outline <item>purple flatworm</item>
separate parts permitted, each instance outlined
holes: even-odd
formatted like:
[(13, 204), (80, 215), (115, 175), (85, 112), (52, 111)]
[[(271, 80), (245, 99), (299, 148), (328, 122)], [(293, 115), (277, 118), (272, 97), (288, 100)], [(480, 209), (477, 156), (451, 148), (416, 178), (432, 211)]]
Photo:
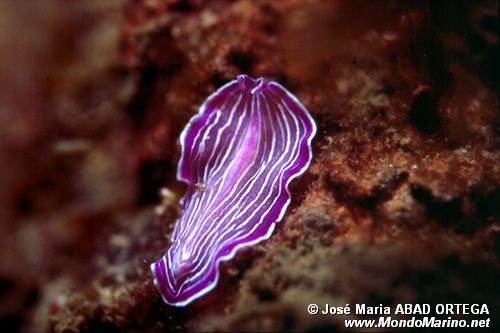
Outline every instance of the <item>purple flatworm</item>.
[(191, 118), (180, 138), (182, 150), (177, 172), (177, 179), (188, 184), (187, 192), (181, 201), (184, 211), (175, 226), (170, 247), (162, 259), (151, 265), (154, 281), (166, 303), (176, 306), (184, 306), (212, 290), (217, 284), (219, 263), (233, 258), (238, 249), (255, 244), (270, 237), (277, 222), (281, 220), (290, 202), (289, 183), (306, 170), (312, 157), (311, 142), (316, 132), (315, 122), (301, 102), (277, 82), (265, 82), (263, 78), (256, 79), (240, 74), (237, 79), (228, 83), (209, 96), (200, 109), (198, 114)]

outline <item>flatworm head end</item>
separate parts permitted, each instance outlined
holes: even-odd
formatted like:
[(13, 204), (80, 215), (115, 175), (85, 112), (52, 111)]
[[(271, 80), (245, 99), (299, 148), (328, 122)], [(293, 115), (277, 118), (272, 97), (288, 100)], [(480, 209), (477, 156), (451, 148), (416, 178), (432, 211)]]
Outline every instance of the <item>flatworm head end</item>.
[(291, 199), (288, 187), (291, 181), (306, 170), (312, 158), (311, 142), (316, 132), (316, 125), (309, 113), (296, 97), (276, 82), (267, 82), (262, 78), (254, 79), (245, 75), (239, 75), (236, 80), (229, 82), (207, 98), (200, 110), (189, 122), (181, 135), (181, 155), (178, 167), (177, 178), (189, 186), (181, 202), (185, 210), (175, 225), (170, 247), (165, 255), (151, 266), (154, 282), (166, 303), (176, 306), (184, 306), (212, 290), (217, 285), (220, 262), (232, 259), (239, 249), (253, 245), (270, 237), (277, 222), (282, 219)]

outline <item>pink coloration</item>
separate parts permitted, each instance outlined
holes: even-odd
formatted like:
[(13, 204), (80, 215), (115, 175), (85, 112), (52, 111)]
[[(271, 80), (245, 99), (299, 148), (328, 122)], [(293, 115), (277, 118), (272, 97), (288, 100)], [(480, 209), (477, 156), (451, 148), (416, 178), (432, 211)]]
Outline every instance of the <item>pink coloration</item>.
[(181, 134), (182, 153), (176, 178), (188, 184), (188, 190), (181, 202), (184, 208), (184, 213), (177, 222), (172, 237), (172, 245), (162, 259), (151, 265), (155, 284), (159, 289), (166, 303), (177, 306), (183, 306), (202, 296), (214, 288), (218, 279), (218, 266), (220, 262), (233, 258), (238, 249), (255, 244), (270, 237), (277, 221), (281, 220), (290, 202), (289, 183), (306, 170), (312, 157), (311, 142), (316, 132), (315, 122), (298, 99), (276, 82), (267, 83), (261, 78), (256, 80), (241, 74), (237, 79), (226, 84), (209, 97)]

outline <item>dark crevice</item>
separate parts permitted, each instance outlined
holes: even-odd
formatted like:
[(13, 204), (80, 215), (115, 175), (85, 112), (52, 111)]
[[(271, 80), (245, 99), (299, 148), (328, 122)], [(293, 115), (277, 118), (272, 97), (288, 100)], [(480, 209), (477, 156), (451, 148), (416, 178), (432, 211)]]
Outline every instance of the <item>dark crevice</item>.
[(106, 322), (103, 320), (99, 318), (99, 319), (92, 320), (88, 322), (88, 326), (84, 329), (83, 329), (79, 332), (107, 332), (112, 333), (117, 332), (123, 332), (123, 330), (111, 323)]
[(237, 68), (241, 70), (242, 73), (247, 73), (251, 70), (252, 64), (252, 58), (248, 55), (243, 53), (237, 52), (232, 52), (230, 55), (230, 60)]
[(487, 193), (480, 193), (473, 190), (468, 192), (461, 197), (448, 201), (441, 201), (435, 198), (429, 190), (416, 186), (412, 186), (412, 196), (418, 201), (425, 205), (427, 216), (435, 221), (440, 225), (447, 228), (452, 228), (457, 232), (463, 234), (470, 234), (475, 232), (482, 227), (500, 218), (500, 210), (497, 203), (500, 202), (500, 188)]
[(483, 52), (487, 47), (487, 43), (481, 36), (481, 35), (475, 32), (471, 32), (467, 37), (468, 44), (470, 48), (472, 53), (477, 54)]
[(405, 172), (395, 175), (388, 182), (382, 183), (375, 187), (373, 191), (371, 196), (365, 198), (359, 199), (358, 203), (360, 207), (371, 210), (375, 210), (376, 206), (391, 199), (393, 197), (394, 193), (403, 183), (407, 181), (409, 175)]
[(276, 294), (273, 290), (260, 288), (260, 289), (255, 290), (255, 293), (260, 297), (258, 298), (262, 301), (273, 301), (277, 299), (277, 295)]
[(481, 262), (465, 263), (456, 255), (451, 255), (438, 260), (432, 268), (416, 270), (412, 268), (405, 269), (397, 279), (393, 283), (394, 290), (399, 286), (409, 286), (420, 292), (415, 303), (428, 303), (432, 304), (437, 301), (444, 299), (449, 303), (484, 303), (485, 299), (491, 300), (493, 295), (497, 295), (500, 291), (497, 279), (499, 273), (499, 269), (498, 265), (494, 265), (490, 262)]
[(24, 320), (22, 314), (18, 314), (14, 315), (10, 314), (7, 315), (4, 314), (0, 315), (0, 326), (4, 332), (20, 332), (23, 321)]
[(136, 128), (139, 128), (143, 124), (147, 108), (148, 107), (154, 93), (154, 89), (158, 76), (158, 72), (155, 66), (146, 66), (142, 71), (140, 80), (138, 84), (138, 88), (137, 92), (130, 103), (128, 107), (128, 114), (132, 119)]
[(416, 186), (412, 186), (411, 192), (413, 197), (420, 202), (426, 206), (427, 212), (428, 217), (434, 219), (439, 224), (445, 227), (450, 227), (456, 224), (455, 222), (462, 216), (461, 212), (461, 208), (460, 200), (454, 199), (456, 200), (446, 201), (442, 202), (435, 199), (431, 192), (426, 189)]
[(172, 11), (185, 12), (191, 11), (193, 8), (192, 4), (188, 1), (186, 0), (182, 0), (175, 3), (168, 8)]
[(498, 86), (500, 79), (500, 54), (498, 44), (489, 48), (484, 57), (480, 63), (479, 74), (486, 84), (494, 89), (498, 94)]
[(34, 305), (35, 305), (39, 298), (39, 293), (38, 289), (32, 288), (34, 289), (31, 289), (26, 293), (24, 301), (24, 306), (26, 307), (30, 307)]
[(172, 172), (171, 167), (171, 160), (161, 159), (161, 160), (157, 160), (145, 162), (141, 167), (139, 171), (140, 189), (138, 199), (137, 198), (138, 204), (146, 204), (157, 203), (159, 200), (159, 189), (166, 183), (169, 178), (169, 176)]
[(16, 286), (15, 283), (8, 279), (2, 278), (0, 278), (0, 297), (3, 297), (12, 291), (15, 287)]
[(339, 202), (346, 203), (354, 202), (359, 207), (366, 210), (374, 210), (378, 205), (391, 199), (398, 188), (407, 181), (409, 175), (405, 172), (393, 175), (388, 181), (382, 182), (372, 190), (369, 195), (359, 196), (352, 194), (353, 190), (349, 189), (347, 185), (334, 182), (330, 180), (329, 185), (335, 197)]
[(229, 80), (227, 80), (219, 74), (215, 73), (210, 78), (210, 82), (214, 87), (218, 88), (225, 84)]
[(477, 217), (483, 220), (500, 220), (500, 188), (496, 188), (485, 195), (475, 191), (470, 194), (470, 199), (475, 205), (476, 209), (475, 209)]
[(309, 172), (305, 172), (304, 174), (297, 178), (292, 181), (289, 186), (289, 190), (291, 194), (291, 199), (289, 207), (287, 211), (289, 212), (293, 210), (301, 205), (305, 199), (314, 181), (318, 179), (317, 177)]
[(495, 17), (491, 15), (486, 15), (481, 19), (480, 24), (481, 28), (492, 34), (498, 35), (498, 19)]
[(443, 122), (438, 111), (437, 102), (436, 98), (430, 90), (423, 90), (417, 93), (416, 93), (412, 100), (409, 115), (410, 121), (414, 127), (424, 134), (433, 134), (439, 131), (443, 127)]
[(18, 200), (17, 205), (17, 211), (22, 215), (28, 215), (32, 213), (33, 211), (33, 203), (32, 198), (28, 195), (24, 195)]

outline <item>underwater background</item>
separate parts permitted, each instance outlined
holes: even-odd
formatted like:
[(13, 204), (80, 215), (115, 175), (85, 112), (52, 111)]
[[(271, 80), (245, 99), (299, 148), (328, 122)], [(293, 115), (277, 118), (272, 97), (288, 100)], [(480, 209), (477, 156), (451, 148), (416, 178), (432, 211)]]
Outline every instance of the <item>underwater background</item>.
[[(488, 303), (492, 327), (500, 327), (500, 155), (498, 1), (238, 0), (2, 1), (0, 7), (0, 325), (6, 331), (54, 332), (129, 331), (348, 331), (341, 316), (308, 315), (308, 304), (388, 306), (406, 303)], [(291, 185), (292, 202), (270, 239), (238, 252), (235, 258), (222, 264), (219, 283), (213, 291), (182, 309), (167, 306), (156, 289), (148, 266), (168, 249), (173, 227), (182, 210), (178, 203), (186, 187), (175, 179), (180, 151), (179, 134), (207, 96), (240, 74), (277, 81), (295, 94), (307, 108), (318, 126), (310, 169)]]

